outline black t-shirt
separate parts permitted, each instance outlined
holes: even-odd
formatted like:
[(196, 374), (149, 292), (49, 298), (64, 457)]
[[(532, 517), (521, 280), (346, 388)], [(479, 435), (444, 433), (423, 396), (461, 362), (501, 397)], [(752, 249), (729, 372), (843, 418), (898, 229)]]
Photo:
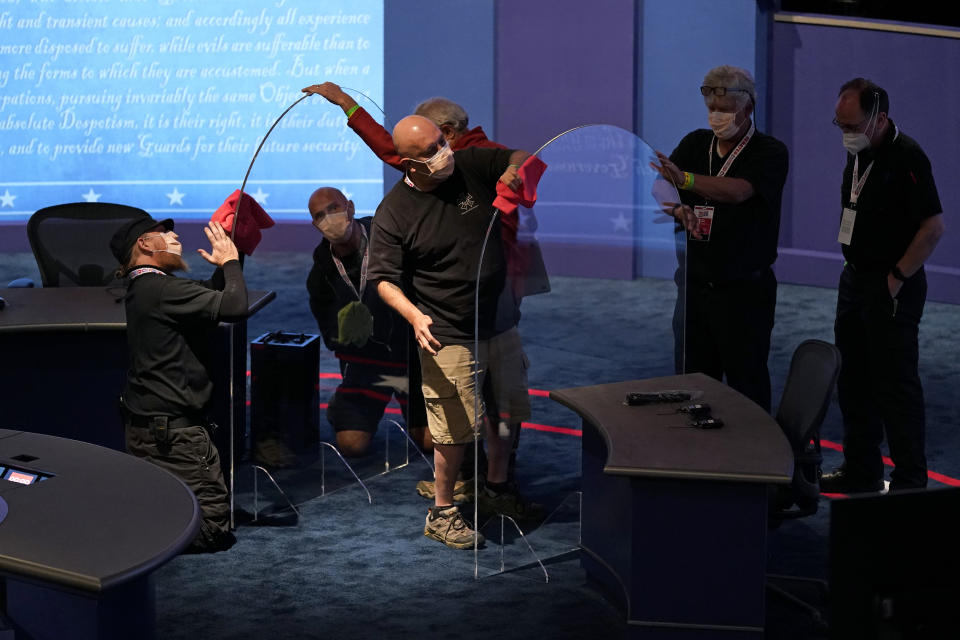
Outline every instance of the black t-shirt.
[[(213, 356), (212, 335), (221, 317), (221, 306), (224, 294), (214, 287), (224, 287), (214, 279), (202, 283), (170, 275), (162, 275), (150, 272), (134, 277), (125, 296), (129, 363), (124, 401), (129, 411), (142, 416), (159, 415), (193, 417), (201, 417), (211, 397), (212, 385), (209, 374)], [(228, 279), (239, 279), (241, 290), (243, 281), (239, 261), (224, 264), (223, 275)]]
[[(309, 295), (310, 307), (328, 349), (341, 353), (394, 362), (406, 362), (406, 322), (382, 300), (376, 290), (376, 283), (369, 278), (363, 293), (363, 302), (374, 318), (373, 333), (364, 348), (340, 344), (337, 340), (339, 331), (338, 314), (345, 305), (356, 300), (360, 287), (364, 245), (352, 255), (340, 258), (347, 275), (353, 285), (353, 289), (344, 281), (331, 256), (331, 245), (325, 238), (316, 248), (313, 255), (313, 266), (308, 276), (306, 285)], [(372, 218), (366, 217), (355, 220), (367, 230), (369, 236)]]
[[(752, 279), (760, 271), (772, 265), (776, 261), (780, 219), (782, 193), (788, 170), (788, 151), (783, 143), (756, 130), (751, 139), (732, 163), (725, 177), (744, 179), (751, 183), (755, 193), (747, 200), (738, 204), (710, 201), (690, 191), (680, 191), (681, 201), (691, 206), (706, 205), (715, 207), (709, 242), (689, 238), (687, 244), (688, 275), (692, 280), (722, 282)], [(710, 155), (711, 141), (714, 137), (712, 130), (700, 129), (687, 134), (669, 157), (681, 170), (700, 175), (717, 175), (727, 158), (719, 156), (714, 142), (712, 161)]]
[[(512, 150), (471, 148), (454, 152), (455, 168), (452, 175), (431, 192), (421, 192), (401, 180), (391, 190), (378, 207), (373, 224), (369, 270), (370, 281), (385, 280), (402, 288), (411, 302), (432, 319), (431, 332), (441, 343), (466, 343), (474, 338), (474, 298), (482, 247), (493, 213), (496, 183), (507, 168)], [(487, 242), (480, 275), (479, 318), (480, 338), (487, 338), (495, 334), (496, 305), (504, 284), (506, 272), (498, 217)]]
[[(900, 132), (892, 122), (885, 140), (876, 150), (868, 149), (859, 154), (858, 170), (860, 178), (873, 160), (873, 164), (856, 204), (856, 217), (850, 245), (842, 245), (843, 256), (859, 269), (882, 271), (886, 272), (901, 258), (925, 219), (942, 212), (929, 160), (916, 141)], [(854, 156), (848, 153), (848, 161), (844, 171), (841, 192), (842, 207), (850, 207), (850, 201)]]

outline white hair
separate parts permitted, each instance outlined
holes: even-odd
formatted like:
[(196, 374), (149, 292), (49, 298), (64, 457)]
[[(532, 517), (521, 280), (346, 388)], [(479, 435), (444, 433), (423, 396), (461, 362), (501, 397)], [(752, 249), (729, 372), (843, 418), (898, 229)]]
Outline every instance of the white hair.
[(439, 127), (443, 125), (450, 125), (459, 131), (465, 130), (468, 124), (468, 115), (462, 106), (445, 98), (439, 97), (434, 97), (421, 102), (416, 108), (413, 114), (423, 116), (431, 120)]
[(756, 97), (754, 79), (748, 70), (739, 67), (728, 65), (722, 65), (709, 70), (703, 80), (704, 86), (721, 87), (740, 90), (729, 94), (736, 100), (738, 107), (743, 107), (749, 98), (756, 105)]

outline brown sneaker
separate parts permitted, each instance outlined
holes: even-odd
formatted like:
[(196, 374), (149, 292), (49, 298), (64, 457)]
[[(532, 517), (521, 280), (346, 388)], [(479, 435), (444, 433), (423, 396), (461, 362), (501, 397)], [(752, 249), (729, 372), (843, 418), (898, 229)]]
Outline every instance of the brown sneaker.
[[(474, 502), (474, 481), (456, 480), (453, 491), (453, 498), (454, 502)], [(424, 498), (435, 499), (435, 481), (431, 480), (422, 480), (417, 483), (416, 488), (417, 493)]]
[(485, 540), (483, 536), (469, 527), (456, 506), (438, 508), (434, 507), (429, 510), (425, 522), (424, 535), (428, 537), (439, 541), (455, 549), (473, 549), (475, 536), (477, 547), (483, 546)]

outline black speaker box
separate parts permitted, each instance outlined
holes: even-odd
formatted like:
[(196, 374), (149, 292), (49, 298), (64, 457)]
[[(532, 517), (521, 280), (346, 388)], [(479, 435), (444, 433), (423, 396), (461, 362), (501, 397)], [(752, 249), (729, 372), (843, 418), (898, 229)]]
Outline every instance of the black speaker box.
[(250, 346), (251, 368), (251, 399), (250, 410), (252, 443), (272, 438), (278, 440), (299, 457), (317, 455), (319, 438), (319, 408), (318, 387), (320, 339), (318, 335), (278, 331), (264, 334), (252, 341)]

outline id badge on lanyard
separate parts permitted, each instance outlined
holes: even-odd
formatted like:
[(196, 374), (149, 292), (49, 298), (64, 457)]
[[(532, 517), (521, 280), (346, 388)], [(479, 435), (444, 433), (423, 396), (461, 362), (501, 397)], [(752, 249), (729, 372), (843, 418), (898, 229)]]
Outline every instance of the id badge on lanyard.
[(859, 158), (855, 157), (851, 183), (851, 191), (850, 195), (849, 206), (843, 208), (842, 215), (838, 237), (838, 242), (848, 247), (851, 243), (856, 217), (856, 207), (860, 194), (873, 166), (873, 161), (871, 161), (863, 175), (858, 178), (859, 168)]
[[(709, 242), (715, 213), (715, 207), (710, 205), (694, 206), (694, 212), (697, 218), (697, 233), (701, 236), (698, 238), (690, 234), (688, 239), (705, 242)], [(750, 140), (756, 128), (752, 122), (750, 128), (728, 157), (718, 172), (716, 177), (724, 177), (732, 164)], [(709, 165), (708, 171), (712, 176), (712, 162), (715, 137), (711, 141), (710, 147), (708, 151)]]
[(707, 206), (699, 205), (694, 207), (694, 212), (697, 218), (697, 226), (696, 230), (700, 237), (691, 236), (692, 240), (709, 241), (714, 215), (714, 206)]

